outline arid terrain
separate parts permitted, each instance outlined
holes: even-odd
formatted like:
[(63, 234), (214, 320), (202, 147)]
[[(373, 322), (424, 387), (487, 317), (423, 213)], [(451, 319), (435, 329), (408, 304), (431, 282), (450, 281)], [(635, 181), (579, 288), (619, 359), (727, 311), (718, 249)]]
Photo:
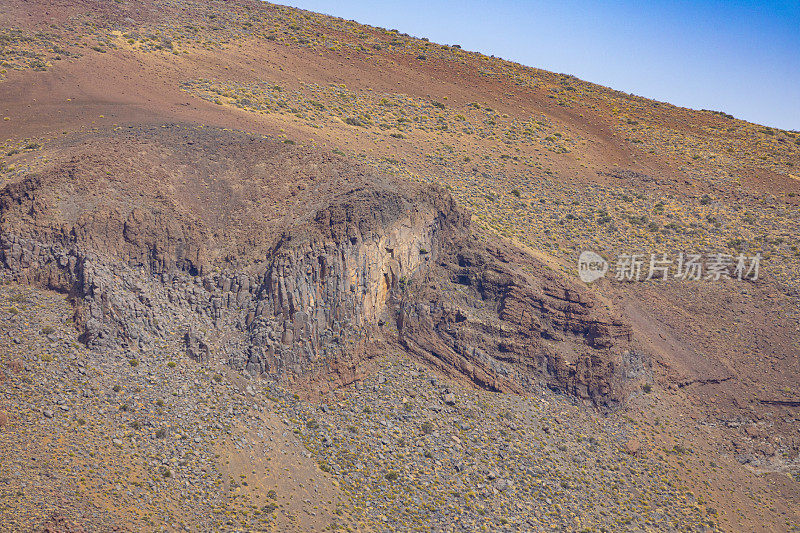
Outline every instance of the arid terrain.
[[(0, 529), (6, 531), (783, 531), (800, 530), (800, 134), (745, 122), (718, 110), (692, 110), (385, 29), (258, 1), (4, 0), (0, 23)], [(700, 280), (672, 276), (690, 255), (729, 258), (723, 276), (706, 263)], [(590, 249), (611, 263), (606, 277), (588, 284), (578, 278), (578, 256)], [(641, 254), (640, 280), (618, 279), (620, 254)], [(645, 279), (652, 256), (671, 260), (669, 279)], [(734, 271), (739, 259), (760, 258), (759, 274)]]

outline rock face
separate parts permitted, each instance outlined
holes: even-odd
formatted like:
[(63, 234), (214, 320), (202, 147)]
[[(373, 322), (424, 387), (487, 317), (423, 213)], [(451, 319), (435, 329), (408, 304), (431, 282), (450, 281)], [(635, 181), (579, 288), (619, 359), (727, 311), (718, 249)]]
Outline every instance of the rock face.
[(620, 370), (628, 364), (622, 350), (631, 339), (630, 327), (595, 310), (595, 302), (580, 288), (520, 251), (493, 241), (489, 236), (461, 232), (440, 259), (440, 268), (428, 274), (428, 279), (413, 288), (403, 302), (400, 315), (401, 340), (408, 349), (445, 370), (456, 369), (481, 386), (497, 390), (520, 391), (534, 386), (545, 376), (550, 387), (602, 402), (619, 401)]
[(95, 135), (53, 150), (71, 154), (5, 187), (0, 194), (0, 263), (6, 276), (68, 292), (74, 299), (77, 320), (87, 345), (146, 350), (156, 342), (182, 341), (189, 356), (201, 361), (224, 357), (233, 367), (278, 379), (316, 376), (333, 385), (359, 378), (360, 363), (381, 347), (397, 345), (449, 373), (463, 376), (482, 387), (519, 392), (543, 384), (607, 405), (624, 399), (624, 367), (631, 363), (630, 328), (596, 310), (595, 303), (582, 289), (524, 253), (470, 227), (469, 218), (443, 190), (387, 178), (344, 159), (231, 132), (172, 126)]

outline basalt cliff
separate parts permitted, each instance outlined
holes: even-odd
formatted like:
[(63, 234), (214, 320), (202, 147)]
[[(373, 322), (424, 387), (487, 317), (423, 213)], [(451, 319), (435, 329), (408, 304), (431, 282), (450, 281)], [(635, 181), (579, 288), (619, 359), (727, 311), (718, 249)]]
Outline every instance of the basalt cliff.
[(213, 129), (170, 125), (124, 129), (65, 142), (57, 156), (39, 171), (5, 187), (0, 195), (0, 255), (4, 276), (68, 293), (74, 303), (76, 323), (86, 344), (92, 347), (123, 347), (132, 354), (172, 342), (180, 343), (190, 356), (201, 361), (221, 359), (237, 369), (278, 381), (309, 384), (321, 390), (364, 378), (364, 362), (387, 349), (405, 350), (440, 370), (491, 390), (520, 392), (547, 385), (605, 406), (624, 401), (626, 376), (645, 371), (646, 362), (631, 346), (631, 327), (606, 313), (589, 291), (510, 244), (472, 227), (468, 214), (442, 188), (400, 181), (341, 157), (256, 136)]

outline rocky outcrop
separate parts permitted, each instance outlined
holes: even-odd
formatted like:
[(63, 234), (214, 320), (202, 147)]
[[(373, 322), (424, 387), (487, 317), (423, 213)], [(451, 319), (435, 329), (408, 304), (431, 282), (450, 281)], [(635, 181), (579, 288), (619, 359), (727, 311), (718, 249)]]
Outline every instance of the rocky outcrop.
[(0, 194), (0, 263), (8, 276), (70, 293), (84, 340), (89, 346), (149, 350), (155, 343), (180, 342), (198, 362), (222, 357), (236, 368), (277, 379), (319, 376), (333, 385), (358, 378), (360, 365), (378, 346), (397, 345), (447, 372), (494, 390), (523, 391), (543, 384), (607, 405), (624, 399), (624, 367), (630, 363), (630, 328), (599, 311), (588, 293), (524, 253), (470, 227), (468, 217), (442, 189), (394, 181), (345, 160), (234, 133), (171, 127), (94, 137), (83, 145), (91, 148), (6, 187)]
[(407, 290), (400, 313), (400, 338), (405, 346), (444, 370), (455, 369), (483, 387), (508, 391), (529, 389), (544, 381), (548, 386), (602, 403), (616, 402), (624, 399), (621, 371), (631, 363), (623, 357), (631, 353), (627, 346), (632, 334), (630, 327), (596, 310), (595, 302), (579, 287), (519, 251), (492, 240), (489, 236), (464, 233), (457, 236), (440, 260), (440, 268), (427, 272), (427, 278), (411, 285)]

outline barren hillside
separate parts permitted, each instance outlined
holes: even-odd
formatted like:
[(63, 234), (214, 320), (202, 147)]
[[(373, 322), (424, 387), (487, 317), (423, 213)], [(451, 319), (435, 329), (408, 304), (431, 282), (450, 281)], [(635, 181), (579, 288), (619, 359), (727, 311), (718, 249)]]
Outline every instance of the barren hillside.
[[(784, 531), (800, 525), (800, 437), (797, 410), (800, 405), (800, 248), (800, 133), (750, 124), (719, 111), (690, 110), (389, 30), (258, 1), (6, 1), (0, 19), (0, 360), (0, 525), (10, 530), (335, 530), (665, 530)], [(675, 260), (693, 255), (728, 257), (727, 276), (644, 280), (652, 256)], [(578, 256), (585, 250), (597, 251), (613, 265), (604, 278), (588, 285), (578, 279)], [(617, 280), (614, 265), (620, 254), (641, 254), (641, 280)], [(736, 275), (737, 260), (760, 258), (759, 276)]]

